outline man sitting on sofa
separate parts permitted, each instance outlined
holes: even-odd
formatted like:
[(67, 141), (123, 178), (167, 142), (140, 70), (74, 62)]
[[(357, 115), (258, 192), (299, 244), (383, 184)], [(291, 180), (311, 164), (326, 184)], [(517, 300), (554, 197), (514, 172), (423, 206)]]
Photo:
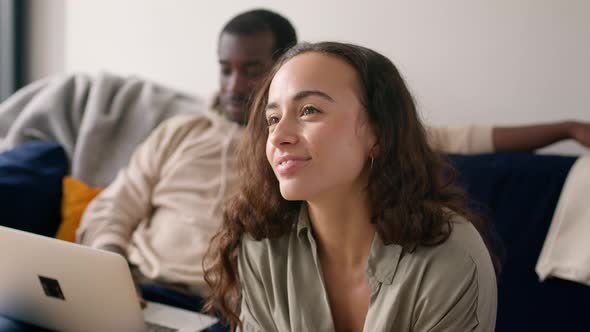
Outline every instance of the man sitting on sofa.
[[(218, 40), (218, 52), (221, 78), (219, 95), (213, 111), (191, 116), (179, 116), (162, 123), (134, 153), (128, 166), (120, 171), (116, 178), (87, 208), (78, 231), (78, 242), (92, 247), (113, 251), (125, 256), (133, 268), (135, 277), (145, 298), (199, 311), (199, 298), (207, 293), (202, 267), (209, 241), (221, 224), (223, 201), (233, 190), (237, 182), (235, 152), (246, 121), (247, 101), (258, 82), (287, 48), (296, 43), (295, 30), (284, 17), (266, 10), (252, 10), (236, 16), (225, 25)], [(472, 126), (463, 128), (431, 128), (429, 133), (433, 146), (441, 151), (459, 153), (475, 153), (499, 150), (532, 150), (566, 138), (573, 138), (590, 147), (590, 124), (567, 122), (554, 124), (512, 128), (499, 128)], [(182, 302), (186, 296), (196, 301)]]

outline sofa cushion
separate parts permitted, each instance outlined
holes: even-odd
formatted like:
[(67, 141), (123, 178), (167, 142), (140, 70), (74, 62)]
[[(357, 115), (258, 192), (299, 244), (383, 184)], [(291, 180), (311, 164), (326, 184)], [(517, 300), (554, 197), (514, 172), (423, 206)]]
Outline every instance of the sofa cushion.
[(96, 196), (104, 189), (96, 187), (91, 187), (79, 180), (66, 175), (63, 179), (63, 186), (62, 211), (61, 209), (62, 219), (56, 237), (56, 238), (67, 241), (75, 242), (75, 235), (80, 223), (81, 218), (87, 206), (95, 196)]
[(18, 146), (11, 150), (0, 153), (0, 225), (14, 228), (47, 236), (54, 236), (60, 221), (60, 212), (62, 192), (62, 179), (68, 172), (68, 159), (63, 149), (56, 143), (44, 141), (33, 141)]

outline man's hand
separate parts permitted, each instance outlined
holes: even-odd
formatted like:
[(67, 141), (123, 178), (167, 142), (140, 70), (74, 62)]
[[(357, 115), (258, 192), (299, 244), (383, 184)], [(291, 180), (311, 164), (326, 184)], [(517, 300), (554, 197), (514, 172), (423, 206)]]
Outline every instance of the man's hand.
[(590, 123), (578, 122), (571, 122), (570, 137), (575, 140), (582, 145), (586, 147), (590, 148)]
[(147, 303), (143, 297), (139, 284), (143, 278), (137, 266), (133, 265), (130, 264), (130, 268), (136, 291), (139, 301), (141, 308), (144, 309), (147, 305)]

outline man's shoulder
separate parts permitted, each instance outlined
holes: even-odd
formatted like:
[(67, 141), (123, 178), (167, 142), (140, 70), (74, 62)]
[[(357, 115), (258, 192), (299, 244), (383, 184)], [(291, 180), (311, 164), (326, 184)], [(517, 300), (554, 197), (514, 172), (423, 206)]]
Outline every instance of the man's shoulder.
[(213, 132), (221, 134), (226, 134), (234, 128), (238, 129), (238, 125), (228, 120), (214, 111), (209, 110), (191, 114), (186, 114), (174, 116), (161, 123), (156, 130), (157, 131), (168, 133), (172, 135), (178, 135), (183, 136), (187, 135), (194, 136), (198, 136)]

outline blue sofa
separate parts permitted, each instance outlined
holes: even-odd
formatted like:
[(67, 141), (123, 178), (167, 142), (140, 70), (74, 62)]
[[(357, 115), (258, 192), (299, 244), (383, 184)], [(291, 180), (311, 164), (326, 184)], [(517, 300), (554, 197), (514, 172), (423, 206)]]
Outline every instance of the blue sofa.
[(472, 156), (450, 155), (449, 159), (458, 171), (458, 181), (470, 195), (472, 207), (495, 227), (493, 241), (496, 252), (500, 254), (503, 262), (503, 269), (498, 280), (498, 310), (496, 331), (575, 331), (590, 330), (586, 318), (587, 312), (590, 307), (590, 287), (561, 279), (550, 279), (540, 283), (535, 271), (535, 266), (545, 240), (562, 187), (570, 169), (577, 157), (539, 155), (528, 153), (496, 153)]

